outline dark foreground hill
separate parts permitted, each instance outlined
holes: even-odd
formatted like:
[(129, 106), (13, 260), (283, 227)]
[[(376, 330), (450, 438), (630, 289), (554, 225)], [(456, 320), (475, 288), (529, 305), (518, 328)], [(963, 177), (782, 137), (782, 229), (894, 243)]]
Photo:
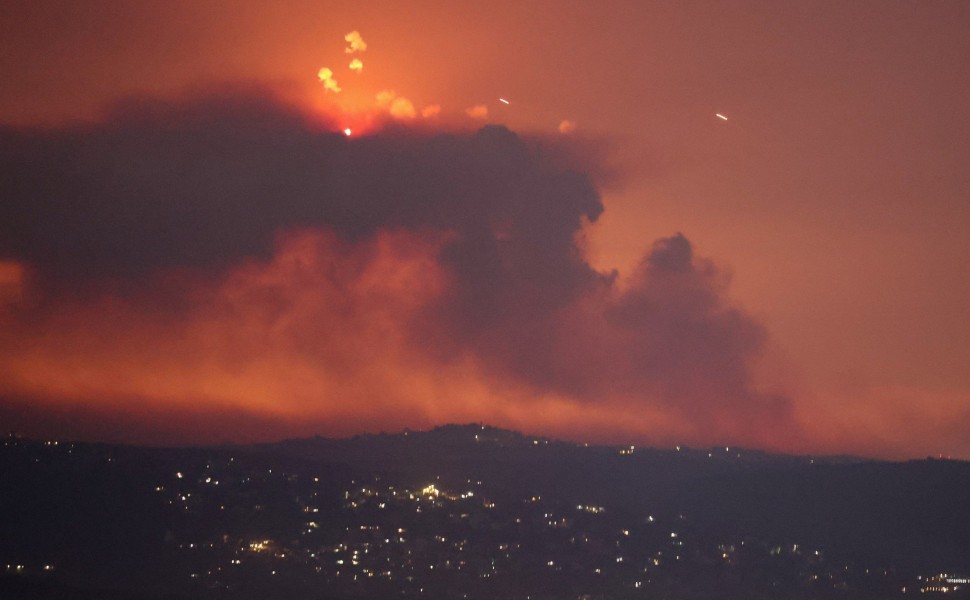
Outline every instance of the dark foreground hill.
[(889, 598), (931, 594), (938, 588), (960, 596), (970, 561), (970, 463), (929, 459), (900, 463), (854, 459), (782, 456), (735, 448), (665, 450), (577, 445), (472, 424), (340, 440), (315, 438), (244, 447), (168, 449), (6, 439), (0, 449), (0, 598), (571, 598)]

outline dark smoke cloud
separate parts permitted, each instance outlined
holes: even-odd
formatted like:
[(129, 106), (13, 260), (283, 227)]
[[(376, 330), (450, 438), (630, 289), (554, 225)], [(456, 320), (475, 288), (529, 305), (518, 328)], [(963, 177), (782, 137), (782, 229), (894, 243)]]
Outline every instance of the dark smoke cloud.
[[(108, 122), (93, 127), (43, 132), (4, 131), (0, 136), (0, 170), (6, 198), (0, 213), (0, 253), (33, 263), (54, 277), (134, 276), (165, 267), (219, 265), (246, 256), (264, 255), (271, 247), (274, 231), (292, 226), (328, 226), (353, 239), (383, 228), (437, 228), (457, 230), (470, 245), (491, 239), (491, 229), (507, 222), (515, 239), (514, 251), (532, 263), (519, 266), (535, 271), (561, 262), (583, 215), (594, 221), (603, 208), (588, 178), (543, 165), (516, 135), (501, 127), (485, 127), (473, 136), (382, 135), (351, 140), (338, 133), (319, 133), (297, 114), (259, 97), (215, 97), (187, 106), (135, 102), (115, 111)], [(461, 263), (463, 253), (455, 252), (454, 260)]]
[(661, 398), (691, 410), (704, 410), (709, 418), (716, 418), (723, 428), (741, 430), (747, 427), (767, 427), (772, 423), (783, 422), (790, 409), (787, 398), (761, 394), (752, 389), (751, 363), (760, 353), (767, 337), (763, 327), (741, 311), (727, 304), (724, 299), (727, 280), (710, 261), (695, 258), (691, 243), (680, 233), (657, 241), (641, 264), (632, 287), (620, 296), (608, 313), (609, 323), (627, 334), (621, 351), (631, 359), (631, 374), (625, 379), (635, 385), (646, 386), (659, 381)]
[(351, 244), (387, 229), (451, 233), (438, 259), (452, 279), (445, 295), (413, 324), (415, 344), (439, 359), (472, 354), (497, 375), (510, 375), (541, 390), (553, 390), (590, 402), (614, 397), (667, 402), (727, 430), (743, 429), (746, 422), (788, 420), (788, 402), (753, 391), (749, 368), (764, 343), (764, 332), (756, 322), (724, 302), (724, 280), (710, 263), (695, 258), (690, 242), (680, 234), (656, 242), (627, 288), (619, 290), (615, 275), (594, 271), (575, 242), (584, 221), (595, 222), (604, 208), (589, 176), (563, 166), (553, 155), (502, 127), (488, 126), (473, 134), (422, 134), (401, 130), (349, 139), (341, 134), (321, 132), (299, 113), (258, 94), (235, 94), (180, 103), (134, 102), (116, 110), (101, 123), (58, 130), (0, 130), (0, 257), (28, 263), (44, 281), (61, 290), (103, 280), (138, 281), (160, 270), (183, 268), (217, 271), (247, 258), (267, 257), (280, 230), (325, 227)]

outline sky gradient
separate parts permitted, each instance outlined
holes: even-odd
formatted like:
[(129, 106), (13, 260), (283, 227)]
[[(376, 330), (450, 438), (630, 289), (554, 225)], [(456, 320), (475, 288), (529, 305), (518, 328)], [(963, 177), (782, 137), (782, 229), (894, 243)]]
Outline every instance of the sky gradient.
[[(666, 445), (748, 445), (790, 452), (851, 453), (897, 458), (944, 454), (970, 459), (970, 282), (966, 235), (970, 227), (970, 122), (965, 103), (970, 94), (970, 7), (956, 2), (819, 2), (796, 6), (771, 2), (542, 2), (286, 3), (148, 2), (11, 2), (0, 17), (0, 183), (0, 419), (26, 434), (157, 443), (264, 440), (297, 435), (337, 435), (475, 421), (577, 440)], [(326, 90), (317, 73), (328, 67), (342, 91)], [(368, 47), (347, 53), (350, 31), (358, 31)]]

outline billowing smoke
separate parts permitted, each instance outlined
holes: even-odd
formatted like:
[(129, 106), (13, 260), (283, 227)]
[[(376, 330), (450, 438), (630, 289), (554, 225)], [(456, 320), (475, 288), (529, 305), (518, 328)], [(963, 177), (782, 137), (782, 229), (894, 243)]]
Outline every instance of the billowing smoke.
[[(318, 131), (302, 115), (263, 96), (234, 94), (177, 103), (131, 103), (95, 126), (0, 131), (0, 175), (6, 199), (0, 205), (0, 254), (8, 310), (0, 309), (0, 374), (8, 374), (0, 396), (57, 398), (59, 394), (99, 393), (151, 404), (209, 402), (220, 410), (237, 402), (252, 411), (276, 404), (279, 414), (305, 416), (315, 423), (390, 418), (409, 424), (463, 417), (539, 429), (544, 418), (560, 431), (578, 431), (588, 422), (662, 440), (661, 426), (682, 438), (772, 444), (796, 431), (787, 399), (758, 392), (749, 372), (765, 341), (762, 327), (725, 301), (725, 278), (679, 234), (658, 241), (621, 286), (618, 275), (592, 269), (576, 241), (584, 225), (595, 223), (604, 208), (591, 176), (501, 126), (487, 126), (472, 134), (414, 133), (399, 129), (358, 138)], [(29, 369), (57, 374), (44, 388)], [(587, 156), (589, 173), (599, 169), (596, 156)], [(113, 336), (92, 342), (100, 330)]]

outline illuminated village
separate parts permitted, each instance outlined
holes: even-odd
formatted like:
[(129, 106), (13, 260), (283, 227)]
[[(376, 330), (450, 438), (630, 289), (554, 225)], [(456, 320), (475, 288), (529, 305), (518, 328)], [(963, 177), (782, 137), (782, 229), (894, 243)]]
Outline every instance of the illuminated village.
[[(118, 493), (137, 496), (130, 519), (136, 531), (121, 532), (121, 539), (150, 537), (138, 567), (146, 599), (162, 592), (196, 598), (385, 598), (389, 597), (565, 599), (622, 598), (701, 598), (718, 589), (728, 598), (886, 598), (932, 595), (965, 596), (967, 575), (914, 573), (901, 568), (848, 561), (831, 549), (803, 544), (798, 539), (769, 541), (755, 536), (720, 538), (696, 523), (689, 512), (679, 513), (666, 507), (639, 512), (602, 502), (601, 490), (589, 489), (587, 501), (566, 500), (572, 494), (520, 494), (484, 479), (438, 476), (407, 482), (397, 475), (339, 473), (325, 463), (272, 459), (245, 449), (187, 453), (128, 449), (121, 447), (32, 442), (9, 437), (2, 447), (4, 465), (22, 469), (72, 469), (102, 479), (137, 466), (139, 484)], [(8, 543), (3, 546), (4, 586), (84, 585), (87, 580), (108, 581), (125, 590), (125, 574), (104, 570), (92, 556), (76, 556), (53, 548), (42, 558), (40, 541), (31, 550)], [(459, 436), (478, 451), (500, 437), (515, 434), (466, 426), (447, 431), (449, 445)], [(569, 446), (571, 451), (602, 454), (612, 461), (629, 459), (635, 448)], [(694, 452), (698, 461), (738, 461), (743, 453), (721, 448), (721, 457), (713, 450), (674, 449), (672, 453)], [(553, 452), (548, 440), (510, 437), (518, 452)], [(96, 539), (110, 523), (96, 525), (89, 535)], [(57, 507), (62, 522), (74, 509)], [(107, 491), (93, 487), (85, 493), (102, 496)], [(111, 549), (103, 562), (117, 564)], [(151, 482), (146, 478), (153, 469), (159, 469)], [(392, 441), (405, 444), (407, 433)]]

